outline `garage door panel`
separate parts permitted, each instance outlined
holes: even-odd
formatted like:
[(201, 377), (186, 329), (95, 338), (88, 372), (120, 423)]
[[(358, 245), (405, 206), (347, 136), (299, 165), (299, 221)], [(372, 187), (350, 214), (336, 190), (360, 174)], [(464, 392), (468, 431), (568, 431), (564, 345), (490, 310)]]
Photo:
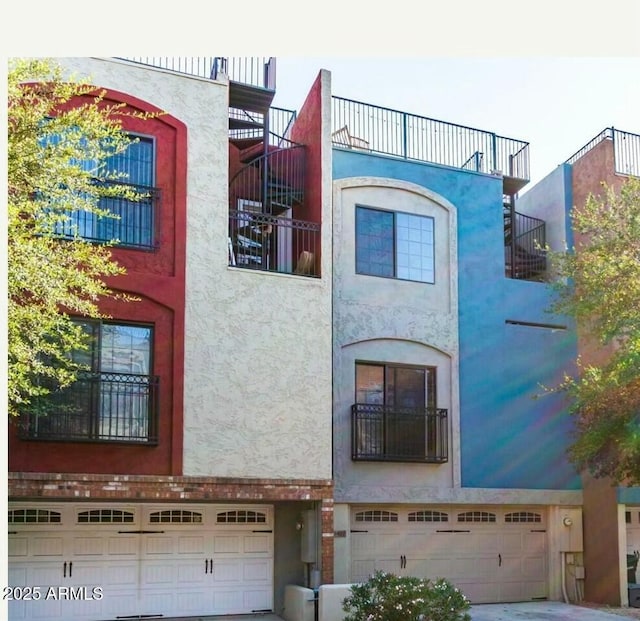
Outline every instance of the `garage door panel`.
[(271, 610), (273, 606), (272, 601), (273, 599), (271, 589), (265, 588), (259, 589), (249, 589), (244, 592), (243, 602), (245, 611), (264, 610)]
[(354, 582), (359, 582), (366, 581), (369, 577), (375, 573), (375, 560), (352, 560), (352, 573), (351, 580)]
[(241, 562), (237, 560), (219, 561), (213, 561), (213, 578), (216, 583), (238, 582), (241, 578), (242, 574), (242, 569)]
[(39, 564), (31, 565), (28, 572), (29, 585), (38, 585), (42, 587), (54, 586), (60, 584), (62, 577), (62, 563), (57, 562), (52, 564)]
[(92, 561), (88, 562), (78, 561), (73, 561), (73, 569), (72, 580), (75, 585), (90, 586), (101, 586), (105, 583), (103, 581), (104, 569), (104, 563)]
[(53, 619), (63, 621), (67, 618), (62, 606), (63, 602), (59, 601), (49, 600), (41, 600), (35, 601), (10, 601), (8, 604), (8, 613), (10, 621), (26, 619), (32, 619), (36, 620), (43, 619)]
[(106, 545), (107, 543), (103, 537), (96, 535), (97, 536), (85, 537), (78, 537), (73, 539), (72, 549), (75, 556), (101, 556), (105, 554), (106, 550)]
[(503, 533), (500, 548), (503, 554), (507, 554), (511, 552), (519, 553), (525, 548), (526, 534), (519, 532), (511, 532), (507, 533)]
[(459, 580), (453, 580), (454, 584), (462, 591), (472, 604), (497, 602), (501, 600), (501, 594), (499, 585), (495, 583), (488, 581), (483, 582), (475, 580), (471, 581)]
[(261, 582), (270, 581), (272, 572), (271, 563), (263, 560), (255, 560), (251, 561), (247, 561), (243, 562), (242, 575), (243, 573), (243, 581), (252, 582)]
[(252, 534), (250, 535), (245, 535), (243, 539), (243, 549), (245, 554), (270, 554), (272, 546), (272, 536), (269, 534)]
[(209, 582), (209, 575), (206, 573), (205, 562), (193, 562), (191, 563), (180, 563), (176, 565), (176, 581), (178, 584), (191, 585), (195, 585), (204, 584)]
[(236, 555), (240, 553), (242, 549), (242, 537), (239, 535), (214, 535), (213, 550), (214, 554), (219, 555), (227, 554), (232, 555)]
[(244, 597), (238, 590), (224, 589), (216, 586), (213, 591), (212, 606), (213, 614), (221, 614), (226, 611), (229, 614), (236, 614), (245, 609)]
[(102, 615), (103, 607), (102, 600), (74, 600), (63, 602), (65, 614), (71, 619), (78, 618), (100, 618)]
[(104, 564), (102, 576), (101, 585), (119, 587), (131, 587), (132, 584), (138, 584), (139, 565), (137, 561), (114, 561)]
[(32, 556), (57, 556), (62, 557), (64, 549), (64, 538), (60, 536), (58, 537), (44, 535), (46, 536), (36, 536), (30, 539), (30, 549), (29, 554)]
[(475, 553), (494, 553), (496, 556), (501, 550), (501, 538), (499, 532), (491, 532), (487, 533), (483, 532), (473, 532), (466, 535), (465, 547), (467, 551), (471, 550)]
[(527, 552), (541, 551), (546, 549), (546, 544), (547, 536), (546, 532), (525, 532), (523, 535), (522, 549)]
[(124, 556), (138, 556), (140, 549), (140, 541), (139, 536), (129, 535), (119, 535), (115, 536), (107, 537), (107, 549), (109, 557)]
[(546, 562), (544, 556), (539, 556), (537, 557), (526, 557), (522, 559), (521, 569), (522, 575), (526, 578), (533, 580), (538, 580), (542, 581), (545, 577), (546, 573)]
[(204, 555), (205, 551), (205, 541), (203, 536), (180, 536), (178, 540), (176, 553), (180, 555)]
[(143, 535), (143, 556), (160, 555), (172, 555), (174, 550), (174, 537), (170, 535)]
[[(366, 579), (376, 569), (433, 579), (445, 577), (462, 589), (466, 596), (476, 603), (528, 600), (547, 596), (547, 535), (540, 510), (514, 510), (492, 507), (469, 511), (449, 507), (407, 508), (391, 508), (399, 519), (392, 524), (355, 522), (355, 515), (376, 515), (379, 511), (374, 506), (365, 511), (361, 508), (354, 509), (352, 525), (356, 529), (368, 528), (369, 532), (351, 534), (352, 580), (359, 581)], [(407, 559), (404, 568), (400, 569), (397, 558), (401, 555)], [(536, 522), (536, 528), (532, 528), (531, 522)]]
[(21, 537), (13, 535), (8, 538), (7, 545), (7, 550), (9, 559), (16, 557), (24, 557), (28, 556), (29, 552), (29, 542), (27, 537)]
[(102, 599), (104, 616), (114, 618), (122, 616), (132, 616), (138, 613), (138, 594), (131, 591), (130, 589), (126, 591), (119, 589), (106, 588)]

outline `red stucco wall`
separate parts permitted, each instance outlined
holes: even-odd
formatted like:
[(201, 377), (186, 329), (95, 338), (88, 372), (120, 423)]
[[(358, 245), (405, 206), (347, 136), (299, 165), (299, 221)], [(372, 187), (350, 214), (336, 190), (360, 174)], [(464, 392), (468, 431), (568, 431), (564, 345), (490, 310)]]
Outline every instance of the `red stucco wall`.
[[(160, 377), (159, 444), (155, 447), (102, 443), (79, 443), (28, 441), (18, 439), (14, 424), (10, 424), (8, 468), (13, 472), (90, 473), (178, 475), (182, 473), (182, 441), (184, 350), (185, 265), (186, 223), (186, 176), (187, 156), (186, 125), (169, 115), (163, 114), (147, 120), (122, 116), (122, 126), (127, 131), (154, 136), (156, 140), (156, 185), (160, 191), (158, 234), (158, 248), (152, 252), (128, 249), (113, 249), (113, 258), (126, 268), (127, 274), (109, 279), (106, 283), (115, 291), (122, 291), (140, 297), (139, 301), (128, 302), (111, 299), (100, 300), (100, 309), (114, 320), (154, 324), (154, 374)], [(122, 102), (128, 111), (160, 113), (158, 109), (132, 96), (114, 91), (106, 91), (104, 105)]]
[[(294, 218), (313, 222), (322, 223), (322, 109), (321, 86), (321, 75), (319, 74), (312, 86), (293, 126), (291, 136), (293, 141), (305, 145), (306, 153), (305, 202), (303, 208), (294, 214)], [(319, 238), (316, 245), (317, 252), (316, 261), (316, 273), (320, 273), (319, 269), (321, 257), (321, 246)]]

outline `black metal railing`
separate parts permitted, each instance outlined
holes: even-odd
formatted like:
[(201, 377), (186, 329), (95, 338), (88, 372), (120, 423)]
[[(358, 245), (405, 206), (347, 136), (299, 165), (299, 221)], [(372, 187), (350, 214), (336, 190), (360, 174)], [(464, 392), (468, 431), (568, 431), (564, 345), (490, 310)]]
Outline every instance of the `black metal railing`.
[(80, 372), (76, 382), (64, 389), (54, 391), (34, 401), (30, 410), (21, 415), (20, 434), (22, 438), (34, 440), (82, 441), (100, 441), (157, 444), (158, 434), (159, 379), (155, 376), (104, 372), (100, 373)]
[[(76, 235), (88, 241), (99, 243), (115, 242), (118, 247), (147, 250), (151, 250), (157, 248), (157, 229), (160, 191), (156, 188), (119, 182), (116, 184), (132, 189), (139, 197), (135, 200), (118, 197), (100, 197), (97, 207), (112, 215), (102, 215), (84, 210), (77, 210), (70, 212), (66, 221), (57, 225), (56, 234), (70, 239)], [(117, 183), (100, 181), (101, 185), (114, 185)]]
[[(269, 127), (269, 137), (268, 144), (272, 146), (281, 147), (290, 146), (289, 134), (290, 130), (294, 123), (297, 115), (296, 111), (281, 108), (271, 107), (269, 111), (268, 125)], [(229, 110), (230, 118), (242, 121), (257, 126), (238, 129), (230, 129), (229, 136), (232, 139), (262, 139), (264, 132), (263, 128), (265, 117), (260, 113), (233, 108)]]
[(116, 57), (118, 59), (167, 70), (172, 72), (210, 79), (217, 79), (222, 75), (227, 76), (229, 80), (253, 86), (274, 90), (276, 82), (276, 59), (272, 57), (239, 57), (235, 58), (221, 57)]
[(320, 224), (286, 217), (280, 217), (249, 210), (229, 210), (229, 265), (234, 267), (315, 277), (319, 277)]
[(568, 164), (573, 164), (602, 142), (606, 140), (611, 141), (613, 146), (614, 162), (614, 171), (619, 174), (634, 176), (640, 176), (640, 135), (615, 129), (614, 126), (603, 130), (588, 142), (564, 162)]
[(273, 215), (280, 215), (303, 202), (305, 178), (305, 147), (288, 141), (284, 141), (284, 148), (273, 148), (265, 155), (258, 156), (234, 175), (229, 183), (230, 210), (239, 209), (239, 200), (254, 207), (259, 206), (261, 212)]
[(448, 461), (448, 413), (446, 409), (436, 408), (404, 408), (370, 404), (354, 404), (351, 409), (352, 415), (352, 459), (360, 461), (388, 461), (442, 463)]
[[(546, 225), (543, 220), (522, 214), (518, 212), (512, 212), (507, 209), (504, 213), (505, 265), (505, 272), (507, 277), (524, 280), (539, 280), (544, 277), (547, 268), (546, 245)], [(513, 226), (511, 213), (515, 214), (515, 227)]]
[(523, 141), (505, 137), (490, 132), (346, 99), (333, 96), (332, 124), (333, 144), (337, 147), (362, 149), (377, 153), (487, 173), (494, 173), (529, 181), (529, 144)]

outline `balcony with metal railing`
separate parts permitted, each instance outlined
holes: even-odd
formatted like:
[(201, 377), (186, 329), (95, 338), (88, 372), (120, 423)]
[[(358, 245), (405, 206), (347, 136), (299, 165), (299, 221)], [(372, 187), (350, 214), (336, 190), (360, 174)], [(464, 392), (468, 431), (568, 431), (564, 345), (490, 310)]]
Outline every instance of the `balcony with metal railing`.
[(56, 390), (35, 400), (30, 410), (21, 415), (19, 432), (22, 439), (36, 440), (120, 442), (155, 445), (158, 441), (159, 378), (155, 376), (107, 372), (80, 372), (76, 382), (65, 389)]
[(352, 460), (358, 461), (418, 462), (427, 463), (443, 463), (448, 461), (448, 410), (439, 408), (416, 408), (396, 407), (385, 405), (356, 403), (351, 406), (352, 422)]
[(357, 150), (415, 161), (428, 162), (461, 169), (503, 176), (503, 193), (511, 195), (517, 193), (529, 180), (529, 143), (490, 132), (333, 96), (332, 101), (332, 127), (333, 145), (338, 148)]
[(504, 229), (505, 273), (506, 277), (522, 280), (540, 281), (545, 279), (547, 267), (546, 244), (546, 224), (543, 220), (514, 211), (506, 203), (504, 213)]

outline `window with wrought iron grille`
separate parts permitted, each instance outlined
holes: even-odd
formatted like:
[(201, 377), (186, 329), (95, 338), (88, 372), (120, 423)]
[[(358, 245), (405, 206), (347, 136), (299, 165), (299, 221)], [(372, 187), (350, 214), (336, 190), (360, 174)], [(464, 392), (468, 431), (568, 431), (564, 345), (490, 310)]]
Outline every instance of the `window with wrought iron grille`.
[(152, 375), (153, 330), (151, 326), (84, 320), (78, 322), (88, 335), (89, 349), (72, 353), (72, 358), (84, 368), (77, 375), (77, 381), (67, 388), (55, 390), (34, 403), (34, 407), (23, 415), (21, 426), (22, 436), (31, 439), (78, 441), (105, 441), (156, 444), (157, 438), (158, 378)]
[(356, 206), (356, 273), (361, 274), (422, 282), (431, 284), (435, 283), (434, 221), (432, 217), (400, 212), (389, 211), (367, 207)]
[(352, 460), (447, 462), (447, 410), (436, 407), (436, 368), (361, 362), (356, 364), (356, 401), (352, 408)]
[[(57, 233), (64, 237), (79, 236), (86, 240), (98, 243), (112, 242), (120, 246), (135, 249), (152, 249), (156, 247), (156, 215), (159, 193), (154, 186), (155, 178), (155, 144), (153, 138), (131, 135), (133, 140), (124, 152), (112, 155), (104, 161), (103, 169), (109, 173), (109, 180), (101, 179), (95, 161), (87, 160), (78, 163), (84, 171), (96, 175), (95, 183), (106, 187), (116, 185), (131, 189), (138, 197), (135, 201), (123, 196), (102, 196), (98, 202), (98, 208), (113, 215), (103, 215), (79, 209), (70, 212), (68, 220), (58, 226)], [(48, 141), (58, 141), (61, 137), (49, 136)]]

